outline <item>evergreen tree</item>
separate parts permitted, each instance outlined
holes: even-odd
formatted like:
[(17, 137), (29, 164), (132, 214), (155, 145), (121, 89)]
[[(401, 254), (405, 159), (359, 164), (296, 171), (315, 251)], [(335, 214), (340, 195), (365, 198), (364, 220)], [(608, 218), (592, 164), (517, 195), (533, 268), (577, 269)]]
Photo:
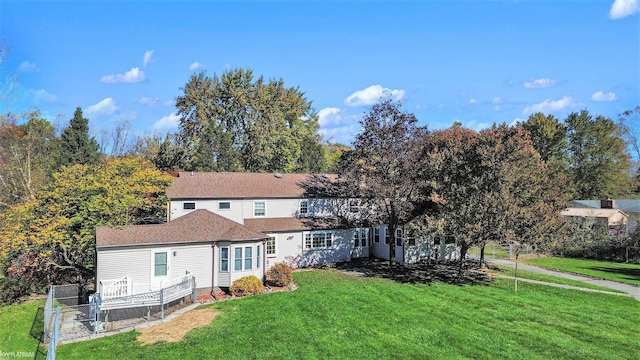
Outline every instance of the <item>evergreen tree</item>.
[(60, 138), (60, 145), (56, 157), (56, 162), (59, 167), (77, 164), (96, 164), (100, 158), (99, 146), (95, 139), (89, 135), (88, 119), (83, 118), (82, 110), (79, 106), (75, 111), (73, 119), (71, 119), (69, 127), (65, 128)]

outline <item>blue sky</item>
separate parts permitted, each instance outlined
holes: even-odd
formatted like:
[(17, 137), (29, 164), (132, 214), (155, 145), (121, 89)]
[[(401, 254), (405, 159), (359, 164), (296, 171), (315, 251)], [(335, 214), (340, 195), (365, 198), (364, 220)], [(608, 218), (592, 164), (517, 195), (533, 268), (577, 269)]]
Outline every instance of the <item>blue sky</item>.
[(193, 73), (204, 69), (212, 76), (233, 68), (249, 68), (266, 78), (282, 78), (287, 86), (299, 86), (320, 116), (321, 132), (327, 140), (348, 143), (359, 130), (358, 119), (382, 94), (402, 101), (405, 110), (413, 113), (433, 130), (447, 127), (457, 120), (476, 131), (495, 123), (511, 123), (539, 111), (562, 118), (581, 108), (616, 119), (618, 114), (640, 104), (639, 0), (527, 1), (343, 1), (316, 2), (216, 1), (176, 2), (171, 1), (107, 2), (38, 1), (34, 2), (3, 0), (0, 4), (0, 33), (12, 50), (4, 60), (0, 76), (18, 74), (16, 85), (0, 105), (2, 113), (39, 109), (47, 119), (60, 126), (67, 124), (77, 106), (83, 107), (94, 135), (127, 119), (138, 134), (178, 130), (174, 100)]

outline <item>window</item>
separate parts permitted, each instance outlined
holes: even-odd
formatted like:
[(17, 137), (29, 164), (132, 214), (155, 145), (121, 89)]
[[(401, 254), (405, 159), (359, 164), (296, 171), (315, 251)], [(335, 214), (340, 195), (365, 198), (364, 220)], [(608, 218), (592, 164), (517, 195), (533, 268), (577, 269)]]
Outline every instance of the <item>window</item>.
[(254, 202), (254, 216), (265, 216), (266, 213), (265, 208), (265, 202)]
[(387, 244), (387, 246), (390, 242), (390, 237), (389, 228), (387, 228), (389, 227), (385, 228), (385, 244)]
[(407, 239), (408, 241), (408, 246), (415, 246), (416, 244), (416, 239), (412, 237), (411, 237)]
[(235, 247), (234, 250), (234, 270), (237, 271), (241, 271), (242, 269), (242, 247)]
[(276, 253), (276, 239), (275, 237), (271, 237), (267, 240), (266, 247), (266, 254), (269, 256), (274, 256)]
[(299, 205), (299, 214), (304, 215), (306, 215), (308, 212), (309, 204), (308, 200), (304, 199), (306, 200), (300, 200)]
[(159, 252), (154, 254), (155, 261), (154, 262), (154, 276), (166, 276), (167, 274), (167, 252)]
[(183, 210), (195, 210), (196, 206), (195, 207), (195, 202), (186, 202), (184, 203), (183, 204)]
[(396, 246), (402, 246), (403, 242), (402, 243), (402, 238), (403, 234), (402, 229), (396, 229)]
[(353, 234), (353, 246), (356, 247), (365, 247), (369, 246), (368, 236), (369, 234), (369, 229), (366, 229), (360, 228), (358, 229), (354, 229)]
[(378, 227), (374, 228), (374, 234), (373, 236), (375, 244), (380, 242), (380, 229), (381, 228)]
[(321, 249), (332, 248), (333, 240), (333, 232), (313, 232), (311, 233), (305, 233), (305, 249)]
[(261, 246), (259, 245), (257, 245), (256, 250), (256, 269), (259, 269), (260, 267), (260, 262)]
[(252, 268), (252, 247), (249, 247), (251, 246), (243, 248), (245, 249), (244, 256), (245, 254), (244, 261), (244, 270), (251, 270)]
[(349, 211), (352, 213), (358, 213), (360, 210), (360, 204), (359, 200), (355, 199), (350, 199), (349, 202)]
[(227, 247), (223, 247), (221, 248), (220, 257), (220, 271), (223, 272), (228, 272), (229, 266), (229, 248)]
[(230, 202), (219, 202), (218, 207), (219, 210), (230, 210)]
[(454, 237), (452, 236), (447, 236), (445, 239), (445, 244), (455, 244), (455, 242), (456, 242)]

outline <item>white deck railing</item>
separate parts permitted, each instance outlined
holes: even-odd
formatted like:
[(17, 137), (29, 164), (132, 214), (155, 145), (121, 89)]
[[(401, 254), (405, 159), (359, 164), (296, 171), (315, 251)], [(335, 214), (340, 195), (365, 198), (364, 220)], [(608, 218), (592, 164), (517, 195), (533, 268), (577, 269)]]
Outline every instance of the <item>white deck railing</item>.
[(99, 291), (101, 303), (100, 308), (104, 310), (108, 309), (144, 306), (161, 305), (179, 299), (192, 293), (194, 284), (192, 273), (182, 276), (157, 283), (134, 283), (130, 277), (126, 276), (120, 279), (110, 280), (101, 280), (99, 286)]

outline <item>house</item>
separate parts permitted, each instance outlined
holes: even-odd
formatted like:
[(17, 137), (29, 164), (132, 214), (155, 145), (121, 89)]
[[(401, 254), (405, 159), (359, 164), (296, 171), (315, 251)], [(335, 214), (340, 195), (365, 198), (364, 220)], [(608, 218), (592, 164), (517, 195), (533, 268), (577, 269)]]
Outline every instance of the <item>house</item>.
[[(355, 258), (374, 256), (384, 259), (390, 258), (390, 235), (386, 225), (367, 227), (353, 227), (352, 220), (360, 215), (360, 203), (358, 199), (327, 197), (306, 197), (305, 186), (313, 176), (305, 174), (228, 173), (180, 172), (167, 190), (168, 204), (168, 222), (164, 224), (128, 226), (121, 228), (98, 227), (96, 232), (97, 266), (96, 280), (113, 279), (128, 275), (136, 281), (154, 283), (189, 272), (195, 275), (197, 288), (204, 292), (216, 287), (228, 287), (237, 277), (253, 275), (263, 278), (266, 270), (278, 262), (284, 262), (294, 267), (305, 267), (331, 262), (350, 261)], [(395, 258), (398, 262), (415, 260), (430, 253), (431, 249), (418, 249), (413, 238), (402, 242), (403, 232), (398, 228)], [(458, 255), (444, 249), (452, 246), (441, 243), (440, 257)], [(322, 175), (329, 180), (335, 179), (337, 175)]]
[(610, 233), (614, 233), (621, 229), (626, 228), (629, 216), (625, 213), (617, 209), (585, 208), (568, 208), (560, 212), (562, 216), (570, 217), (581, 221), (585, 221), (588, 219), (593, 219), (595, 228), (599, 228), (607, 230)]
[(628, 199), (608, 199), (604, 200), (573, 200), (568, 202), (568, 206), (571, 208), (604, 209), (617, 209), (627, 215), (627, 221), (625, 224), (629, 233), (633, 233), (637, 227), (640, 220), (640, 200)]

